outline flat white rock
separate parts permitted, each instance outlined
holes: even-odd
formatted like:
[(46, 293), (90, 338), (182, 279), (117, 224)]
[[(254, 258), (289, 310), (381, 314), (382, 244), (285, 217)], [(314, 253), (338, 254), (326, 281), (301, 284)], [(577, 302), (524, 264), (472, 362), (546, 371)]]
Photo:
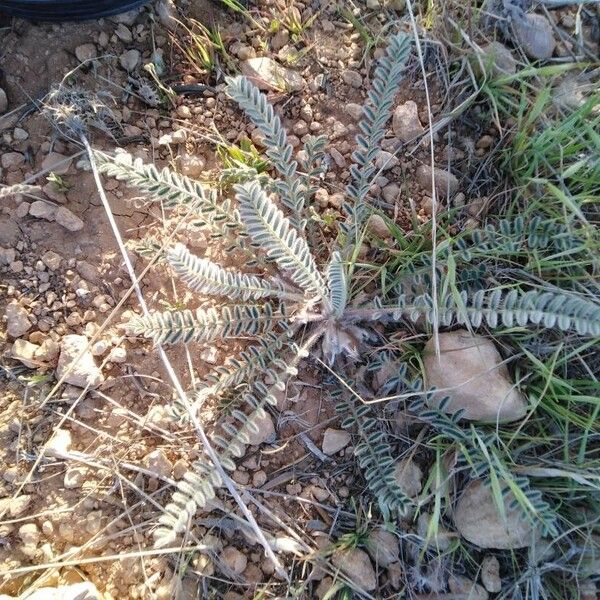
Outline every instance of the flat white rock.
[(454, 525), (461, 536), (473, 544), (481, 548), (514, 549), (530, 546), (538, 540), (539, 536), (531, 522), (527, 520), (520, 508), (510, 506), (515, 498), (511, 493), (504, 497), (504, 505), (505, 519), (500, 513), (496, 504), (490, 487), (484, 484), (483, 480), (474, 480), (469, 483), (463, 491), (455, 507), (453, 517)]
[(322, 448), (323, 453), (327, 455), (331, 455), (335, 454), (347, 446), (351, 440), (351, 436), (347, 431), (328, 428), (324, 433)]
[(440, 352), (439, 359), (435, 353), (435, 346), (433, 337), (428, 341), (423, 352), (423, 362), (426, 384), (429, 388), (435, 387), (441, 391), (428, 398), (428, 405), (436, 407), (446, 395), (451, 399), (445, 409), (453, 414), (460, 409), (464, 410), (463, 418), (470, 420), (509, 422), (522, 418), (526, 414), (527, 404), (524, 397), (516, 388), (509, 376), (507, 368), (493, 342), (479, 335), (472, 336), (467, 330), (461, 330), (439, 334)]
[[(89, 385), (90, 388), (96, 388), (105, 380), (100, 369), (96, 364), (90, 348), (87, 348), (88, 344), (88, 339), (84, 336), (71, 334), (63, 337), (61, 341), (61, 348), (56, 373), (57, 379), (61, 379), (66, 375), (64, 381), (69, 384), (79, 387), (84, 388)], [(69, 370), (70, 365), (74, 366)], [(78, 356), (82, 353), (81, 357)]]
[(243, 75), (244, 75), (261, 90), (270, 91), (281, 91), (288, 92), (299, 91), (305, 88), (306, 83), (303, 77), (298, 73), (281, 65), (271, 58), (265, 57), (258, 57), (254, 58), (250, 58), (240, 62), (240, 69)]

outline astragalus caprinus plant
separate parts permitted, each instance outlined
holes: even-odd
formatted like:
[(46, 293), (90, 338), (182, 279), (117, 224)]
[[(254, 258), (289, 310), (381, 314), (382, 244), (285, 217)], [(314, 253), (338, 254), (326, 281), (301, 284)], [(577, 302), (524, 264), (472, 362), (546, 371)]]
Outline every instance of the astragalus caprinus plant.
[[(376, 337), (372, 324), (422, 318), (439, 326), (465, 322), (476, 328), (485, 321), (490, 327), (532, 324), (575, 329), (581, 334), (600, 332), (600, 309), (591, 303), (554, 293), (500, 288), (433, 297), (427, 293), (416, 296), (400, 292), (387, 304), (377, 297), (357, 303), (353, 287), (355, 249), (361, 242), (367, 221), (375, 205), (369, 194), (377, 169), (375, 165), (411, 48), (411, 38), (401, 33), (393, 37), (375, 71), (356, 140), (350, 183), (346, 188), (345, 220), (328, 258), (321, 262), (311, 249), (307, 224), (326, 145), (325, 137), (309, 138), (297, 159), (281, 122), (264, 94), (243, 76), (229, 78), (226, 91), (262, 133), (266, 154), (273, 168), (271, 177), (243, 167), (235, 171), (235, 199), (229, 199), (191, 179), (165, 169), (161, 171), (123, 154), (116, 160), (98, 152), (96, 157), (103, 171), (150, 195), (148, 201), (161, 201), (166, 208), (184, 207), (195, 216), (196, 223), (248, 257), (247, 271), (229, 269), (191, 253), (182, 242), (172, 246), (165, 256), (174, 274), (200, 295), (219, 297), (222, 304), (206, 309), (170, 310), (135, 319), (128, 325), (131, 332), (162, 344), (206, 343), (237, 338), (252, 339), (237, 357), (229, 359), (189, 393), (196, 409), (224, 395), (235, 397), (232, 419), (213, 438), (223, 468), (235, 470), (235, 459), (242, 456), (255, 420), (263, 415), (266, 407), (276, 405), (276, 394), (297, 371), (299, 360), (319, 358), (334, 369), (360, 360), (361, 352)], [(367, 483), (385, 516), (404, 510), (410, 502), (393, 477), (394, 462), (385, 436), (365, 406), (357, 406), (345, 425), (356, 425), (360, 441), (354, 448)], [(223, 483), (211, 461), (200, 458), (179, 484), (156, 530), (157, 545), (171, 544), (177, 534), (186, 530), (199, 507), (204, 507)]]

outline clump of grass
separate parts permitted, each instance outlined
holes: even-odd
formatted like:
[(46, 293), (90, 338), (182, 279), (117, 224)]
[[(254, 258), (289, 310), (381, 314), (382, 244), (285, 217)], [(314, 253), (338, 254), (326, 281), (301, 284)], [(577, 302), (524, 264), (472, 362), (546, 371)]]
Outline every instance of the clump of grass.
[[(504, 327), (493, 332), (499, 346), (514, 359), (515, 379), (528, 398), (532, 409), (522, 422), (512, 426), (456, 425), (439, 418), (428, 419), (429, 429), (420, 439), (422, 458), (430, 464), (429, 479), (423, 492), (433, 516), (427, 536), (433, 538), (442, 524), (451, 529), (451, 501), (446, 494), (448, 478), (463, 470), (459, 465), (477, 465), (481, 458), (480, 448), (486, 448), (490, 476), (506, 483), (527, 476), (532, 493), (529, 515), (547, 534), (537, 549), (499, 553), (503, 586), (501, 598), (576, 598), (593, 573), (600, 553), (600, 506), (598, 490), (600, 423), (598, 338), (585, 340), (577, 335), (561, 336), (551, 332), (527, 332), (519, 327)], [(510, 127), (503, 132), (506, 140), (496, 159), (513, 191), (503, 203), (493, 207), (481, 228), (469, 231), (456, 227), (457, 212), (438, 216), (437, 277), (441, 294), (466, 288), (476, 290), (493, 285), (532, 285), (598, 301), (598, 257), (600, 253), (600, 236), (597, 200), (600, 195), (600, 111), (600, 98), (596, 93), (576, 107), (557, 106), (548, 76), (557, 75), (555, 68), (528, 70), (484, 83), (490, 114)], [(391, 227), (397, 249), (383, 253), (379, 267), (385, 288), (391, 290), (411, 276), (415, 286), (430, 285), (432, 257), (431, 224), (423, 224), (408, 234)], [(442, 559), (476, 579), (478, 566), (484, 554), (457, 537)], [(413, 343), (399, 340), (394, 350), (405, 357), (409, 372), (418, 373), (421, 368)], [(461, 457), (457, 466), (449, 468), (448, 456)]]

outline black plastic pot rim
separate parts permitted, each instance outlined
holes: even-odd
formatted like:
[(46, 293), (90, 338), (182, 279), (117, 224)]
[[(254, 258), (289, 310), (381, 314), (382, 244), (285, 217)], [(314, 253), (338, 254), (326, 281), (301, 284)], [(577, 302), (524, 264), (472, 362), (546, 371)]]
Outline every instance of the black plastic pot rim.
[(5, 13), (11, 16), (40, 21), (67, 21), (96, 19), (129, 11), (148, 2), (148, 0), (0, 0), (0, 13)]

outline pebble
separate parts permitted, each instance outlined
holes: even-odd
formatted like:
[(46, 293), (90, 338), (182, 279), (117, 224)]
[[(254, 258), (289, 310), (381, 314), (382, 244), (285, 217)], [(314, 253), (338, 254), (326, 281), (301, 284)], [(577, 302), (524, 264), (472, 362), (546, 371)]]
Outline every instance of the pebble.
[(376, 564), (381, 567), (385, 568), (399, 560), (399, 545), (397, 536), (384, 529), (379, 528), (370, 532), (366, 541), (366, 547), (369, 554)]
[(417, 104), (413, 101), (408, 101), (396, 107), (393, 114), (392, 125), (393, 132), (397, 138), (404, 142), (408, 142), (416, 138), (425, 131), (419, 119)]
[(473, 336), (465, 329), (439, 334), (440, 358), (436, 356), (433, 336), (427, 343), (423, 352), (423, 364), (426, 386), (441, 389), (439, 393), (428, 396), (427, 403), (433, 407), (438, 406), (443, 398), (450, 397), (445, 411), (452, 413), (463, 409), (463, 419), (493, 422), (510, 422), (520, 419), (526, 414), (527, 404), (524, 396), (515, 386), (509, 375), (508, 370), (492, 340), (478, 335)]
[(272, 418), (266, 411), (261, 418), (255, 418), (253, 423), (257, 426), (257, 431), (248, 431), (249, 445), (259, 445), (266, 442), (271, 444), (275, 439), (276, 435)]
[(61, 154), (57, 152), (51, 152), (42, 160), (41, 168), (45, 171), (51, 172), (57, 175), (63, 175), (67, 173), (72, 162), (72, 158)]
[(15, 140), (20, 141), (24, 141), (28, 139), (29, 137), (29, 133), (25, 130), (19, 127), (16, 127), (13, 131), (13, 136)]
[(440, 522), (437, 523), (429, 536), (429, 529), (432, 516), (426, 512), (421, 512), (419, 515), (417, 525), (417, 532), (424, 542), (427, 541), (427, 546), (441, 551), (448, 550), (452, 542), (452, 540), (456, 538), (456, 533), (450, 531)]
[(78, 60), (83, 63), (84, 62), (93, 59), (97, 57), (97, 50), (95, 45), (91, 43), (87, 43), (79, 46), (75, 48), (75, 54)]
[[(49, 587), (44, 587), (36, 589), (32, 594), (27, 596), (27, 600), (102, 600), (102, 596), (91, 582), (81, 582), (71, 585), (62, 585), (55, 588)], [(0, 596), (1, 600), (13, 600), (10, 596)]]
[(29, 207), (29, 215), (38, 218), (44, 219), (48, 221), (54, 221), (57, 210), (56, 206), (47, 202), (41, 200), (37, 200), (32, 203)]
[(335, 567), (339, 569), (362, 590), (368, 592), (375, 590), (377, 586), (377, 578), (369, 557), (366, 552), (358, 548), (350, 548), (352, 549), (340, 550), (335, 553), (332, 558), (332, 562)]
[(362, 114), (363, 108), (361, 105), (354, 103), (349, 103), (345, 105), (345, 110), (352, 120), (356, 122), (360, 121)]
[(42, 255), (41, 259), (44, 264), (49, 269), (53, 271), (58, 269), (63, 259), (59, 254), (51, 250), (49, 250)]
[(206, 164), (205, 159), (201, 156), (196, 154), (192, 154), (185, 152), (179, 153), (179, 169), (182, 174), (189, 177), (196, 178), (200, 177), (204, 172)]
[(0, 513), (3, 513), (6, 509), (11, 517), (17, 517), (26, 511), (30, 506), (33, 496), (28, 494), (24, 494), (15, 498), (9, 497), (0, 499)]
[(342, 430), (328, 428), (324, 433), (322, 445), (322, 449), (323, 453), (330, 456), (335, 454), (346, 447), (351, 442), (351, 436), (349, 432)]
[(486, 73), (496, 77), (515, 74), (517, 70), (517, 62), (509, 49), (499, 41), (495, 41), (480, 47), (480, 51), (475, 55), (476, 59), (472, 62), (476, 73), (480, 76), (483, 69)]
[[(88, 341), (86, 337), (81, 335), (71, 334), (63, 337), (61, 341), (61, 348), (56, 373), (57, 380), (65, 377), (64, 381), (69, 384), (79, 387), (84, 388), (88, 386), (93, 389), (98, 387), (104, 380), (102, 373), (96, 364), (93, 355), (88, 347)], [(76, 363), (73, 362), (83, 353)]]
[(236, 575), (240, 575), (246, 568), (247, 564), (247, 556), (232, 546), (226, 546), (219, 555), (219, 560), (225, 567), (229, 571)]
[(522, 510), (516, 504), (514, 496), (511, 492), (504, 497), (504, 505), (505, 519), (498, 511), (490, 486), (485, 484), (483, 480), (473, 480), (464, 489), (455, 507), (453, 517), (454, 524), (460, 535), (473, 544), (481, 548), (490, 548), (507, 550), (527, 547), (535, 543), (539, 536), (532, 523), (523, 514)]
[(277, 32), (275, 34), (271, 40), (271, 47), (274, 52), (278, 52), (282, 48), (288, 44), (289, 40), (289, 34), (288, 29), (282, 28)]
[(552, 27), (547, 18), (542, 15), (533, 13), (527, 15), (523, 18), (512, 20), (512, 26), (516, 42), (520, 44), (523, 50), (528, 57), (535, 60), (544, 60), (548, 59), (553, 55), (556, 44)]
[(289, 92), (300, 91), (305, 88), (306, 83), (303, 77), (295, 71), (282, 66), (271, 58), (265, 57), (259, 57), (255, 58), (250, 58), (240, 62), (239, 66), (242, 73), (244, 75), (261, 90), (270, 91), (280, 91)]
[(418, 465), (411, 459), (407, 458), (400, 461), (395, 465), (394, 472), (394, 477), (398, 485), (408, 497), (413, 498), (418, 495), (422, 488), (422, 472)]
[(384, 239), (390, 236), (389, 228), (384, 218), (380, 215), (376, 214), (372, 214), (369, 218), (368, 223), (368, 228), (371, 233), (376, 236), (380, 238)]
[[(457, 190), (459, 183), (457, 178), (451, 173), (443, 169), (435, 167), (433, 171), (435, 178), (435, 189), (437, 194), (441, 197), (447, 197), (453, 195)], [(417, 182), (426, 192), (432, 193), (431, 176), (432, 178), (432, 166), (423, 164), (418, 167), (416, 173)]]
[(84, 467), (78, 466), (70, 467), (66, 470), (63, 481), (63, 484), (66, 489), (76, 489), (81, 488), (86, 480), (87, 475), (87, 471)]
[(392, 204), (398, 200), (400, 192), (400, 188), (396, 183), (391, 183), (382, 188), (382, 196), (385, 201)]
[(491, 593), (497, 593), (501, 591), (500, 566), (498, 559), (493, 555), (486, 555), (481, 564), (481, 580), (486, 590)]
[(35, 359), (35, 354), (39, 347), (39, 346), (21, 338), (14, 341), (11, 351), (11, 356), (15, 359), (21, 362), (26, 366), (30, 368), (34, 368), (38, 366), (37, 362)]
[(143, 464), (146, 469), (161, 477), (170, 477), (173, 466), (162, 449), (156, 449), (145, 456), (143, 460)]
[(341, 76), (343, 81), (348, 85), (354, 88), (358, 89), (362, 87), (363, 83), (363, 79), (359, 72), (351, 69), (347, 69), (342, 72)]
[(71, 433), (67, 430), (63, 429), (56, 429), (53, 435), (46, 445), (45, 455), (49, 457), (56, 457), (61, 458), (68, 454), (72, 443)]
[(32, 326), (27, 310), (16, 301), (12, 301), (6, 306), (5, 313), (7, 321), (7, 332), (11, 337), (18, 338), (25, 334)]
[(125, 362), (127, 358), (127, 353), (126, 349), (119, 347), (114, 347), (110, 352), (108, 356), (108, 361), (115, 363), (120, 364)]
[(174, 0), (160, 0), (155, 5), (155, 11), (161, 24), (169, 30), (174, 31), (178, 25), (178, 15)]
[(375, 160), (375, 164), (377, 168), (382, 171), (386, 171), (395, 167), (400, 163), (399, 159), (393, 154), (385, 150), (381, 150), (377, 156)]
[(8, 170), (13, 170), (15, 169), (24, 163), (25, 159), (24, 154), (17, 152), (4, 152), (0, 157), (0, 163), (2, 167)]
[(62, 206), (56, 210), (55, 217), (56, 222), (58, 223), (66, 229), (72, 232), (78, 231), (82, 229), (84, 225), (83, 221), (68, 209)]
[(135, 49), (131, 49), (121, 54), (119, 61), (122, 68), (128, 72), (134, 71), (139, 65), (141, 61), (141, 55), (139, 51)]
[(1, 114), (7, 111), (8, 107), (8, 101), (7, 96), (5, 92), (1, 87), (0, 90), (0, 114)]
[(117, 37), (126, 44), (130, 44), (133, 40), (133, 36), (129, 28), (125, 24), (121, 23), (116, 28), (114, 32)]

